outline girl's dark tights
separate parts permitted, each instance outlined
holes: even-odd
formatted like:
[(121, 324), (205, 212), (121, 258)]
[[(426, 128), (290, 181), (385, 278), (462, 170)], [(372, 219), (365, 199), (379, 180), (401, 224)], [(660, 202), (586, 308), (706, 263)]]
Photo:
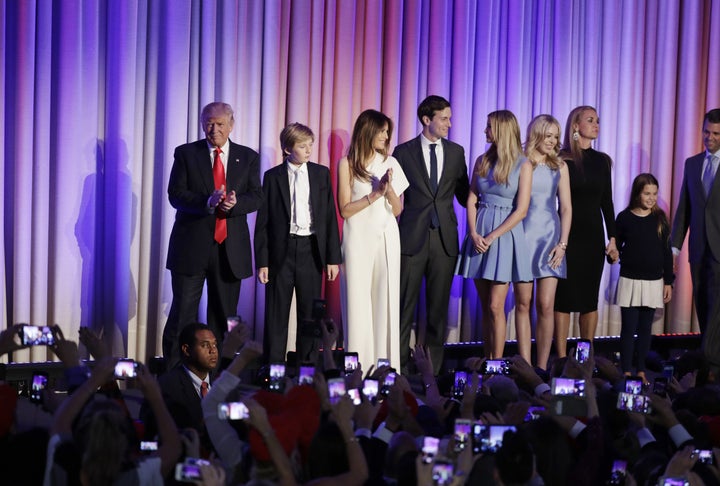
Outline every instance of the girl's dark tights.
[[(648, 307), (621, 307), (621, 321), (622, 319), (620, 341), (621, 362), (622, 372), (632, 372), (633, 349), (634, 347), (637, 354), (637, 371), (645, 371), (645, 360), (649, 351), (651, 338), (651, 330), (655, 309)], [(635, 346), (635, 341), (634, 337), (637, 333), (637, 345)]]

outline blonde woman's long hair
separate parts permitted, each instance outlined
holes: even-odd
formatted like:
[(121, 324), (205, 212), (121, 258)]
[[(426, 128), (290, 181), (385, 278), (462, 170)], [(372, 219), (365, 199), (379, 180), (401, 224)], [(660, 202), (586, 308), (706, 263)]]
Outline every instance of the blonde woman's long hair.
[(478, 170), (478, 176), (485, 177), (493, 167), (493, 179), (500, 184), (507, 184), (511, 170), (522, 151), (519, 123), (514, 114), (508, 110), (499, 110), (488, 114), (488, 123), (493, 141), (490, 148), (482, 157)]
[(525, 153), (535, 168), (537, 161), (543, 157), (539, 150), (540, 145), (544, 143), (546, 134), (549, 128), (553, 126), (557, 128), (558, 134), (558, 141), (552, 152), (545, 156), (545, 164), (553, 170), (557, 170), (560, 168), (561, 160), (559, 156), (561, 147), (560, 142), (561, 127), (557, 119), (550, 115), (546, 114), (542, 114), (535, 117), (528, 126), (525, 147)]
[[(362, 112), (356, 120), (353, 131), (347, 157), (352, 182), (355, 178), (366, 181), (371, 180), (371, 173), (365, 168), (365, 163), (373, 158), (376, 152), (380, 153), (385, 160), (389, 154), (389, 147), (393, 129), (393, 124), (391, 119), (383, 113), (376, 110), (369, 109)], [(386, 124), (388, 128), (388, 137), (385, 146), (382, 150), (375, 149), (373, 142), (374, 138), (385, 126)]]

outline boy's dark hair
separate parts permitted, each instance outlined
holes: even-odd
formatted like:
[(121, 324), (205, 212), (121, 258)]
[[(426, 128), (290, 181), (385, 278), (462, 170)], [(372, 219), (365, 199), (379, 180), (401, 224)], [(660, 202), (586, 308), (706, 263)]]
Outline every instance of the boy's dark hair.
[(196, 343), (196, 335), (197, 331), (204, 330), (211, 330), (208, 326), (202, 323), (196, 322), (195, 323), (191, 323), (182, 328), (178, 338), (178, 343), (180, 351), (182, 357), (182, 347), (186, 344), (191, 347)]

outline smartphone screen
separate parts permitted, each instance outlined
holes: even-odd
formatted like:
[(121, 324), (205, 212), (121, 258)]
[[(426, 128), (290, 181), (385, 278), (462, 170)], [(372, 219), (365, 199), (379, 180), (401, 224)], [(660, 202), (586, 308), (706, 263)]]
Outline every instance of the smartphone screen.
[(308, 384), (312, 386), (315, 372), (315, 367), (311, 365), (301, 365), (300, 368), (298, 378), (298, 385)]
[(433, 484), (437, 486), (441, 486), (448, 485), (452, 483), (454, 478), (454, 467), (452, 462), (443, 460), (444, 461), (435, 461), (432, 467), (432, 472)]
[(386, 396), (390, 393), (390, 388), (394, 385), (396, 376), (396, 372), (390, 372), (385, 376), (382, 387), (380, 391), (382, 395)]
[(625, 378), (625, 392), (632, 394), (640, 394), (642, 391), (643, 382), (642, 378), (634, 376)]
[(664, 377), (669, 381), (673, 378), (674, 374), (674, 366), (670, 364), (666, 364), (663, 368), (662, 375)]
[(188, 464), (184, 463), (180, 463), (176, 465), (175, 474), (175, 480), (182, 482), (190, 482), (201, 481), (202, 477), (201, 470), (199, 465)]
[(389, 359), (385, 358), (378, 358), (376, 368), (379, 368), (383, 366), (390, 366), (390, 362)]
[(468, 375), (466, 371), (456, 371), (454, 375), (454, 379), (452, 393), (455, 398), (461, 399), (464, 395), (464, 391), (467, 383)]
[(354, 352), (346, 352), (344, 358), (344, 366), (346, 374), (350, 374), (355, 371), (358, 367), (358, 354)]
[(227, 331), (230, 332), (241, 322), (241, 320), (240, 316), (228, 316), (227, 319)]
[(331, 403), (337, 403), (342, 396), (346, 394), (346, 387), (344, 378), (332, 378), (327, 381), (328, 385), (328, 390), (329, 398)]
[(536, 420), (541, 417), (542, 412), (546, 410), (544, 406), (530, 406), (524, 419), (525, 422)]
[(696, 457), (698, 462), (705, 464), (714, 465), (714, 457), (713, 450), (707, 449), (695, 449), (692, 454)]
[(637, 395), (625, 392), (618, 393), (617, 409), (647, 414), (652, 412), (649, 396), (641, 395)]
[(137, 366), (133, 359), (119, 359), (116, 364), (114, 374), (116, 379), (122, 380), (136, 377), (136, 372)]
[(41, 326), (23, 325), (21, 333), (21, 341), (24, 346), (49, 345), (54, 345), (54, 337), (51, 326)]
[(510, 375), (510, 364), (509, 360), (503, 359), (488, 359), (483, 363), (482, 372), (484, 374), (489, 374)]
[(218, 404), (218, 419), (223, 420), (246, 420), (249, 416), (249, 411), (246, 405), (242, 402), (229, 402)]
[(145, 452), (150, 452), (157, 451), (158, 449), (158, 442), (156, 441), (141, 441), (140, 444), (140, 451)]
[(476, 422), (473, 426), (473, 453), (496, 453), (502, 446), (504, 433), (508, 431), (516, 431), (515, 425), (486, 425)]
[(32, 402), (36, 403), (40, 403), (42, 400), (42, 391), (46, 388), (48, 381), (48, 375), (45, 373), (35, 372), (32, 377), (32, 381), (31, 385), (29, 398)]
[(610, 478), (607, 484), (614, 485), (625, 485), (627, 461), (623, 460), (614, 460), (612, 468)]
[(423, 463), (428, 464), (432, 463), (434, 459), (437, 454), (439, 445), (439, 438), (434, 437), (430, 436), (425, 436), (424, 438), (422, 450), (422, 459)]
[(462, 452), (468, 445), (470, 441), (470, 435), (472, 424), (471, 420), (467, 419), (456, 419), (455, 423), (454, 432), (454, 448), (455, 452)]
[(552, 378), (551, 393), (554, 395), (569, 395), (581, 397), (585, 396), (585, 380), (581, 379), (565, 378)]
[(348, 396), (349, 395), (352, 400), (354, 405), (356, 405), (356, 406), (361, 404), (361, 398), (359, 389), (351, 389), (347, 390), (347, 392)]
[(580, 363), (584, 363), (588, 361), (590, 356), (590, 352), (591, 344), (590, 340), (582, 339), (577, 341), (575, 353), (575, 359)]
[(670, 477), (668, 476), (662, 476), (659, 481), (658, 484), (662, 486), (689, 486), (689, 481), (687, 477), (683, 476)]
[(269, 380), (269, 391), (282, 392), (284, 389), (284, 379), (286, 370), (285, 363), (270, 363)]
[(363, 385), (363, 393), (365, 397), (372, 401), (377, 397), (379, 388), (378, 387), (378, 381), (374, 379), (365, 379)]

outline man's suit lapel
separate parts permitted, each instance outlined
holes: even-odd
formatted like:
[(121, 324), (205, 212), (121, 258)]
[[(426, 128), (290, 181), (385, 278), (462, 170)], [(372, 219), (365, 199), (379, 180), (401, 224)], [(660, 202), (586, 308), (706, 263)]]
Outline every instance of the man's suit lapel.
[(422, 146), (420, 136), (418, 136), (414, 141), (411, 152), (413, 163), (413, 169), (416, 173), (416, 180), (422, 179), (424, 182), (423, 186), (426, 190), (428, 194), (432, 194), (429, 175), (424, 159), (422, 151)]
[(234, 143), (230, 142), (229, 148), (229, 152), (227, 160), (226, 185), (226, 190), (229, 191), (238, 186), (241, 175), (240, 156), (238, 148)]
[(200, 140), (197, 144), (196, 160), (201, 178), (207, 189), (208, 193), (212, 193), (215, 189), (212, 168), (212, 162), (209, 157), (209, 151), (207, 142), (204, 140)]
[(278, 185), (278, 190), (280, 191), (283, 207), (286, 213), (288, 220), (291, 218), (291, 208), (288, 173), (287, 162), (283, 162), (274, 179), (274, 183)]

